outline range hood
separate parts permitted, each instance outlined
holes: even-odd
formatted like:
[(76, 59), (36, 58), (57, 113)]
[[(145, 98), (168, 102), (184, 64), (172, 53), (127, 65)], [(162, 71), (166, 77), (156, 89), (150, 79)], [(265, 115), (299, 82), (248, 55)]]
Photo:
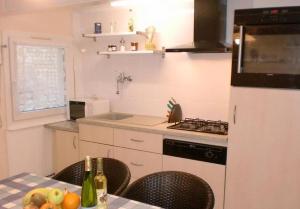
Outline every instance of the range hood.
[(193, 43), (185, 45), (178, 46), (166, 49), (166, 52), (182, 52), (205, 53), (220, 53), (229, 52), (231, 49), (229, 45), (225, 44), (226, 36), (226, 22), (227, 4), (227, 0), (194, 0), (194, 38)]

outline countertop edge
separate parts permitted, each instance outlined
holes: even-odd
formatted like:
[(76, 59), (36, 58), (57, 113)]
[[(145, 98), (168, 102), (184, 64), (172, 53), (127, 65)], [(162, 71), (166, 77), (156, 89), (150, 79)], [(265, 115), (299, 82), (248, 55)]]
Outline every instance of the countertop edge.
[(58, 122), (46, 124), (45, 123), (44, 127), (47, 128), (55, 130), (67, 131), (70, 132), (79, 133), (79, 130), (78, 123), (77, 123), (74, 121), (60, 121), (62, 122)]
[(216, 145), (225, 146), (227, 147), (228, 136), (226, 135), (222, 135), (212, 134), (197, 132), (185, 131), (181, 130), (167, 129), (166, 127), (171, 125), (172, 124), (164, 123), (153, 126), (146, 126), (130, 124), (117, 122), (112, 122), (100, 120), (92, 120), (85, 118), (86, 119), (81, 119), (77, 121), (78, 125), (82, 124), (97, 125), (107, 127), (117, 128), (130, 130), (135, 131), (141, 131), (149, 133), (158, 134), (162, 134), (166, 138), (170, 137), (170, 138), (174, 137), (176, 139), (181, 140), (179, 139), (188, 140), (195, 141), (195, 140), (200, 143), (204, 143)]

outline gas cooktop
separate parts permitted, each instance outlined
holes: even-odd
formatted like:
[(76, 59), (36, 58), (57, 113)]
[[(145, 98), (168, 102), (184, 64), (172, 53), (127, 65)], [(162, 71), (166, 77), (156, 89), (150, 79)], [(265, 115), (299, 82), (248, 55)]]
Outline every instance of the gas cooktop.
[(172, 125), (166, 128), (172, 129), (185, 130), (189, 131), (202, 132), (215, 134), (226, 135), (228, 134), (228, 123), (223, 121), (220, 121), (204, 120), (196, 118), (197, 119), (187, 118), (183, 120)]

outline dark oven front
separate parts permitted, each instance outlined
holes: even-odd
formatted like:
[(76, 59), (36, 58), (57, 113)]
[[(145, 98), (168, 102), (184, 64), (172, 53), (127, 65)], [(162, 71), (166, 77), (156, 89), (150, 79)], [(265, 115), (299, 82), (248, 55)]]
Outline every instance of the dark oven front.
[(259, 87), (284, 88), (300, 89), (300, 7), (286, 7), (284, 8), (268, 8), (258, 9), (236, 10), (235, 17), (233, 37), (233, 44), (232, 75), (231, 84), (234, 86)]

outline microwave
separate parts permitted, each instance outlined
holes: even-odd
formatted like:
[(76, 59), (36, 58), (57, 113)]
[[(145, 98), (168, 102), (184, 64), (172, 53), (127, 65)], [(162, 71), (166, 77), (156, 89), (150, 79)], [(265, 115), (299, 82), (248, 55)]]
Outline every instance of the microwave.
[(232, 59), (232, 63), (231, 86), (257, 87), (276, 88), (281, 88), (300, 89), (300, 7), (276, 7), (278, 8), (243, 9), (235, 11), (234, 20), (233, 42)]
[(110, 105), (109, 100), (101, 99), (95, 99), (86, 98), (82, 99), (71, 99), (69, 100), (68, 109), (68, 116), (69, 120), (75, 120), (81, 118), (92, 116), (94, 115), (106, 113), (110, 111)]

